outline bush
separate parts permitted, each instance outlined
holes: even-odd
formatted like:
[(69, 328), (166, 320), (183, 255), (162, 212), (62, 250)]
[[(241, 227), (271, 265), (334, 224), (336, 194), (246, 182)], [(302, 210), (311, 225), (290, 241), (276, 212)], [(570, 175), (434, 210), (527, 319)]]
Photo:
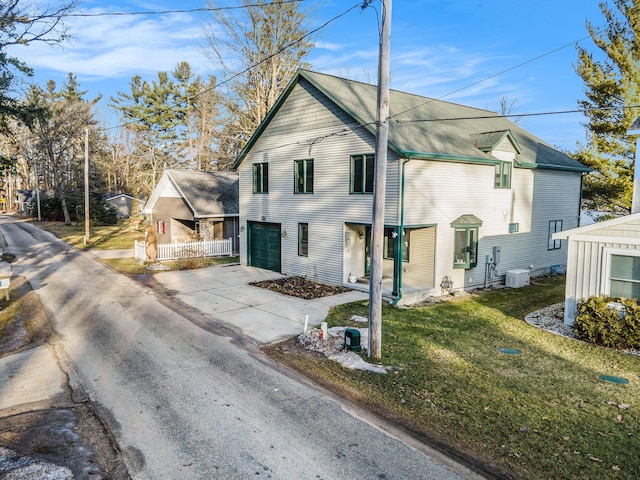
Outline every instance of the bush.
[[(54, 197), (40, 196), (40, 215), (43, 221), (63, 221), (64, 217), (62, 211), (61, 203), (59, 199)], [(38, 205), (35, 199), (31, 204), (31, 214), (33, 218), (38, 218)]]
[(640, 349), (640, 307), (635, 299), (614, 298), (606, 296), (598, 296), (579, 303), (574, 328), (577, 337), (587, 342), (611, 348), (622, 349)]

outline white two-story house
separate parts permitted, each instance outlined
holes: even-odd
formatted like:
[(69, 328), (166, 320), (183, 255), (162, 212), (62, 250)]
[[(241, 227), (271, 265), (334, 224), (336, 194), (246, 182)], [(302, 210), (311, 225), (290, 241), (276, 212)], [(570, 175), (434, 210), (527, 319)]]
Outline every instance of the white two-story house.
[[(507, 271), (527, 269), (532, 275), (548, 272), (551, 266), (566, 264), (565, 242), (551, 238), (554, 232), (578, 226), (582, 174), (589, 169), (496, 113), (392, 90), (390, 98), (390, 124), (387, 165), (383, 292), (388, 298), (407, 303), (447, 291), (471, 289), (503, 282)], [(234, 162), (240, 177), (240, 254), (242, 263), (332, 284), (368, 288), (375, 159), (376, 86), (304, 70), (299, 71)]]

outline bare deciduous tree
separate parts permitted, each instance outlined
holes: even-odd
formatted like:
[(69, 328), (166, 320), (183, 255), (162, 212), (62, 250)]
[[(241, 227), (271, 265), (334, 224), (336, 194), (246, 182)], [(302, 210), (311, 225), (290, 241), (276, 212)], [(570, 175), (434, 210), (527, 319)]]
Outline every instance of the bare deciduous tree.
[[(300, 2), (269, 2), (257, 5), (252, 0), (238, 0), (243, 7), (230, 13), (226, 10), (213, 11), (211, 22), (205, 30), (210, 48), (204, 52), (215, 66), (223, 72), (228, 80), (225, 84), (226, 94), (225, 108), (226, 123), (218, 142), (220, 166), (229, 165), (244, 144), (261, 123), (298, 68), (308, 67), (304, 60), (313, 45), (311, 38), (307, 36), (306, 15), (300, 8)], [(215, 8), (215, 1), (208, 0), (209, 7)]]

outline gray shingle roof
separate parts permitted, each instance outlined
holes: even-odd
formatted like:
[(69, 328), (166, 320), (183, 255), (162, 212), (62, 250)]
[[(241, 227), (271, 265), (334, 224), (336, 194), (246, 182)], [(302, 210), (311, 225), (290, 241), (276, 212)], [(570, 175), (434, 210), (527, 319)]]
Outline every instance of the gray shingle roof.
[(204, 218), (219, 215), (228, 215), (239, 214), (239, 190), (238, 175), (235, 173), (180, 170), (167, 170), (167, 174), (175, 186), (192, 209), (195, 218)]
[[(516, 165), (531, 167), (556, 168), (569, 170), (590, 171), (586, 167), (507, 119), (493, 112), (398, 91), (390, 90), (390, 108), (389, 147), (399, 154), (443, 159), (493, 162), (495, 158), (481, 150), (473, 141), (481, 138), (484, 145), (496, 140), (508, 132), (521, 150), (516, 159)], [(375, 133), (376, 103), (377, 86), (306, 70), (299, 70), (280, 100), (248, 143), (236, 161), (235, 166), (239, 164), (271, 118), (296, 83), (307, 81), (371, 132)]]

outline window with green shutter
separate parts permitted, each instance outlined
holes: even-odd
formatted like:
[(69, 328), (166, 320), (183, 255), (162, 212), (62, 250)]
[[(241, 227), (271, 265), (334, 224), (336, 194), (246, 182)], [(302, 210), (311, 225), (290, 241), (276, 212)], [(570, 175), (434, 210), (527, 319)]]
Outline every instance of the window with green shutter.
[(253, 166), (253, 193), (260, 194), (264, 194), (268, 193), (268, 163), (254, 163)]
[(495, 165), (495, 180), (494, 187), (498, 189), (511, 189), (512, 162), (502, 162)]
[(309, 193), (313, 193), (314, 189), (314, 163), (313, 159), (306, 159), (302, 160), (294, 160), (294, 193), (298, 194)]
[(351, 155), (351, 162), (350, 193), (373, 193), (374, 183), (375, 163), (373, 154), (368, 154), (364, 155)]

